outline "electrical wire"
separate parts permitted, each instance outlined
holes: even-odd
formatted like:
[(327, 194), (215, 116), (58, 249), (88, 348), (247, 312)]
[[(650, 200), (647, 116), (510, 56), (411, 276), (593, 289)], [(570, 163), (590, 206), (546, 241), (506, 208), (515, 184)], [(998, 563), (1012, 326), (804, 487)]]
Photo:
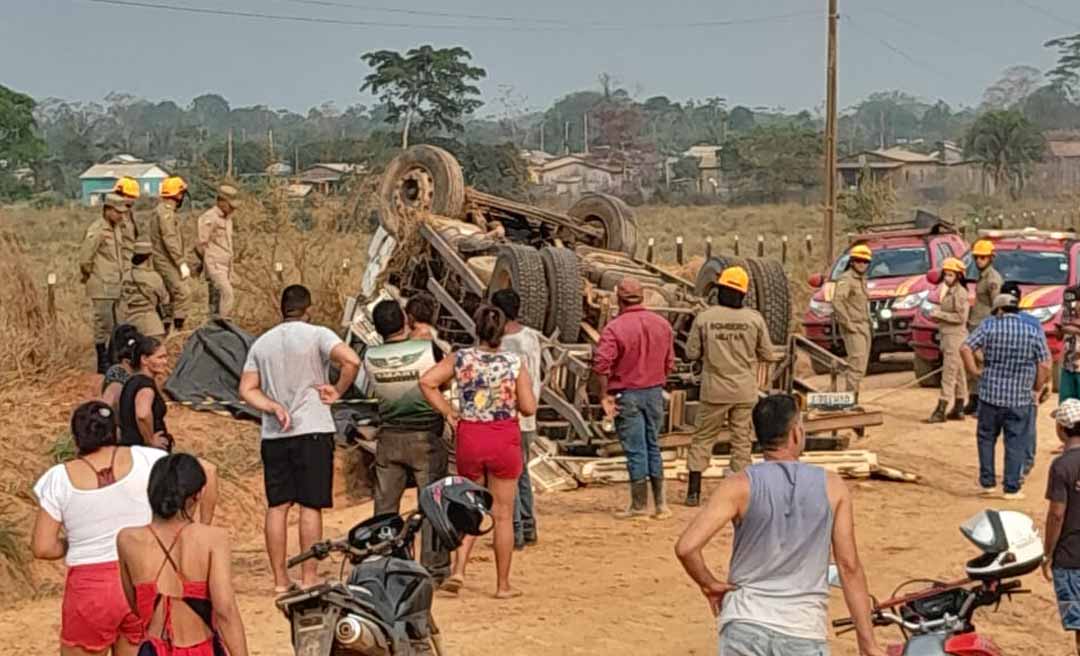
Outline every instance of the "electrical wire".
[(1073, 27), (1080, 28), (1080, 22), (1068, 19), (1026, 0), (1013, 0), (1018, 4), (1038, 13), (1055, 21), (1058, 22), (1064, 23)]
[(954, 79), (952, 75), (935, 67), (930, 64), (915, 57), (887, 40), (859, 27), (849, 14), (845, 14), (847, 25), (863, 35), (876, 41), (882, 46), (904, 59), (913, 65), (940, 76), (945, 79), (951, 80)]

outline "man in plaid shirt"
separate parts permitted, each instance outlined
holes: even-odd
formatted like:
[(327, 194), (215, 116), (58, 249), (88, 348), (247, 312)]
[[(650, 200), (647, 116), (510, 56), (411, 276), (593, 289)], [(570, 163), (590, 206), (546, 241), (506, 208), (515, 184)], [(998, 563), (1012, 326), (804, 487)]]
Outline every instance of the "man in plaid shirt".
[[(993, 315), (982, 322), (969, 336), (961, 350), (967, 372), (980, 377), (977, 438), (980, 469), (980, 483), (985, 495), (992, 495), (996, 486), (995, 449), (998, 437), (1005, 432), (1004, 498), (1010, 500), (1024, 499), (1020, 489), (1028, 439), (1026, 432), (1031, 416), (1035, 411), (1037, 394), (1049, 380), (1051, 369), (1050, 354), (1042, 328), (1020, 317), (1017, 299), (1010, 294), (999, 294), (993, 302)], [(983, 366), (979, 367), (974, 356), (974, 351), (983, 351)]]

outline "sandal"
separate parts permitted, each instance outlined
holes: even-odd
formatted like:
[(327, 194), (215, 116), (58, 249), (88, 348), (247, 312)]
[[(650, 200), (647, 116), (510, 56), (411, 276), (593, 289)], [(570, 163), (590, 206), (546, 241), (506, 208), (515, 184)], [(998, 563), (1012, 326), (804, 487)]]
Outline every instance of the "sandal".
[(520, 590), (515, 588), (505, 592), (496, 592), (494, 596), (495, 599), (504, 600), (518, 598), (523, 596), (525, 594)]
[(453, 594), (457, 594), (464, 586), (464, 578), (459, 575), (451, 575), (441, 585), (440, 590), (446, 592)]

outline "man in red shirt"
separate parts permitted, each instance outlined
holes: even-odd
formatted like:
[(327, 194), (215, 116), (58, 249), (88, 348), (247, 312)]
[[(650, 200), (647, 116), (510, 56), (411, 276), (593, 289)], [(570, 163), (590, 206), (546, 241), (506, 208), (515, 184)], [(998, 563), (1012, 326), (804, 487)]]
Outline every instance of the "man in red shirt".
[(664, 416), (663, 387), (674, 365), (673, 332), (666, 319), (642, 307), (643, 289), (639, 280), (626, 276), (617, 287), (619, 315), (605, 326), (594, 354), (593, 371), (598, 383), (602, 406), (607, 417), (614, 420), (616, 430), (626, 455), (630, 478), (631, 500), (628, 509), (615, 515), (619, 518), (631, 518), (647, 515), (649, 485), (651, 481), (656, 518), (663, 519), (672, 516), (665, 502), (663, 468), (658, 441), (661, 424)]

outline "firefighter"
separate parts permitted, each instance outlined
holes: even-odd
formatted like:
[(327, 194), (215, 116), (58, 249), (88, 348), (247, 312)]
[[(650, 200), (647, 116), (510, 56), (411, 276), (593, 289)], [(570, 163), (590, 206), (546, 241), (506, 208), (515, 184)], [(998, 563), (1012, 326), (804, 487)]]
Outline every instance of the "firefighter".
[(189, 285), (190, 270), (186, 260), (182, 235), (179, 227), (177, 214), (187, 197), (187, 184), (182, 178), (174, 176), (164, 179), (160, 189), (160, 200), (153, 213), (149, 216), (148, 231), (153, 250), (152, 261), (154, 269), (163, 280), (171, 302), (163, 307), (163, 317), (166, 333), (172, 325), (178, 330), (182, 330), (189, 311), (190, 296)]
[(959, 350), (968, 336), (968, 322), (970, 311), (969, 297), (964, 277), (965, 269), (964, 263), (955, 258), (947, 258), (942, 267), (943, 286), (940, 295), (940, 305), (930, 314), (938, 323), (943, 364), (941, 378), (941, 394), (938, 404), (927, 423), (942, 423), (948, 420), (962, 420), (968, 393), (967, 380)]
[(688, 455), (689, 483), (685, 504), (692, 507), (700, 505), (702, 471), (708, 468), (717, 437), (726, 424), (731, 434), (731, 471), (738, 472), (751, 464), (752, 436), (751, 414), (758, 399), (757, 373), (760, 363), (774, 360), (773, 349), (765, 321), (757, 311), (743, 306), (750, 284), (749, 276), (743, 268), (735, 266), (723, 270), (718, 280), (719, 304), (700, 313), (694, 320), (686, 347), (687, 359), (703, 361), (700, 403), (697, 416), (697, 424)]
[[(976, 242), (973, 246), (971, 252), (979, 272), (979, 276), (976, 286), (975, 304), (971, 309), (968, 324), (969, 332), (974, 331), (980, 323), (992, 314), (992, 307), (994, 299), (1000, 294), (1004, 281), (1001, 275), (993, 266), (995, 255), (995, 247), (993, 242), (984, 239)], [(970, 393), (965, 413), (972, 416), (976, 414), (978, 409), (978, 389), (979, 377), (969, 374), (967, 380)]]
[(129, 209), (127, 213), (127, 220), (123, 223), (124, 237), (123, 245), (125, 261), (129, 262), (133, 254), (134, 244), (138, 240), (142, 226), (139, 223), (133, 207), (140, 197), (140, 186), (137, 180), (131, 177), (125, 176), (118, 179), (114, 186), (113, 193), (129, 200)]
[(124, 227), (131, 201), (111, 192), (105, 198), (101, 218), (93, 222), (87, 229), (80, 249), (79, 264), (81, 278), (93, 308), (93, 332), (97, 362), (97, 373), (104, 374), (109, 364), (107, 344), (118, 319), (117, 303), (120, 299), (122, 282), (131, 260), (124, 257)]
[(230, 185), (223, 185), (218, 188), (216, 204), (199, 218), (196, 253), (200, 260), (210, 287), (211, 306), (210, 311), (212, 317), (227, 318), (231, 315), (235, 299), (231, 278), (234, 253), (233, 240), (233, 215), (240, 204), (238, 188)]
[(851, 247), (847, 268), (836, 283), (832, 300), (835, 318), (841, 334), (847, 355), (847, 389), (857, 395), (862, 379), (866, 373), (869, 361), (872, 339), (872, 327), (866, 278), (872, 258), (872, 250), (862, 243)]
[(170, 298), (162, 278), (152, 267), (153, 245), (148, 239), (135, 243), (131, 266), (123, 279), (120, 311), (125, 323), (132, 325), (143, 335), (161, 340), (165, 337), (166, 330), (162, 318), (162, 308), (169, 305)]

